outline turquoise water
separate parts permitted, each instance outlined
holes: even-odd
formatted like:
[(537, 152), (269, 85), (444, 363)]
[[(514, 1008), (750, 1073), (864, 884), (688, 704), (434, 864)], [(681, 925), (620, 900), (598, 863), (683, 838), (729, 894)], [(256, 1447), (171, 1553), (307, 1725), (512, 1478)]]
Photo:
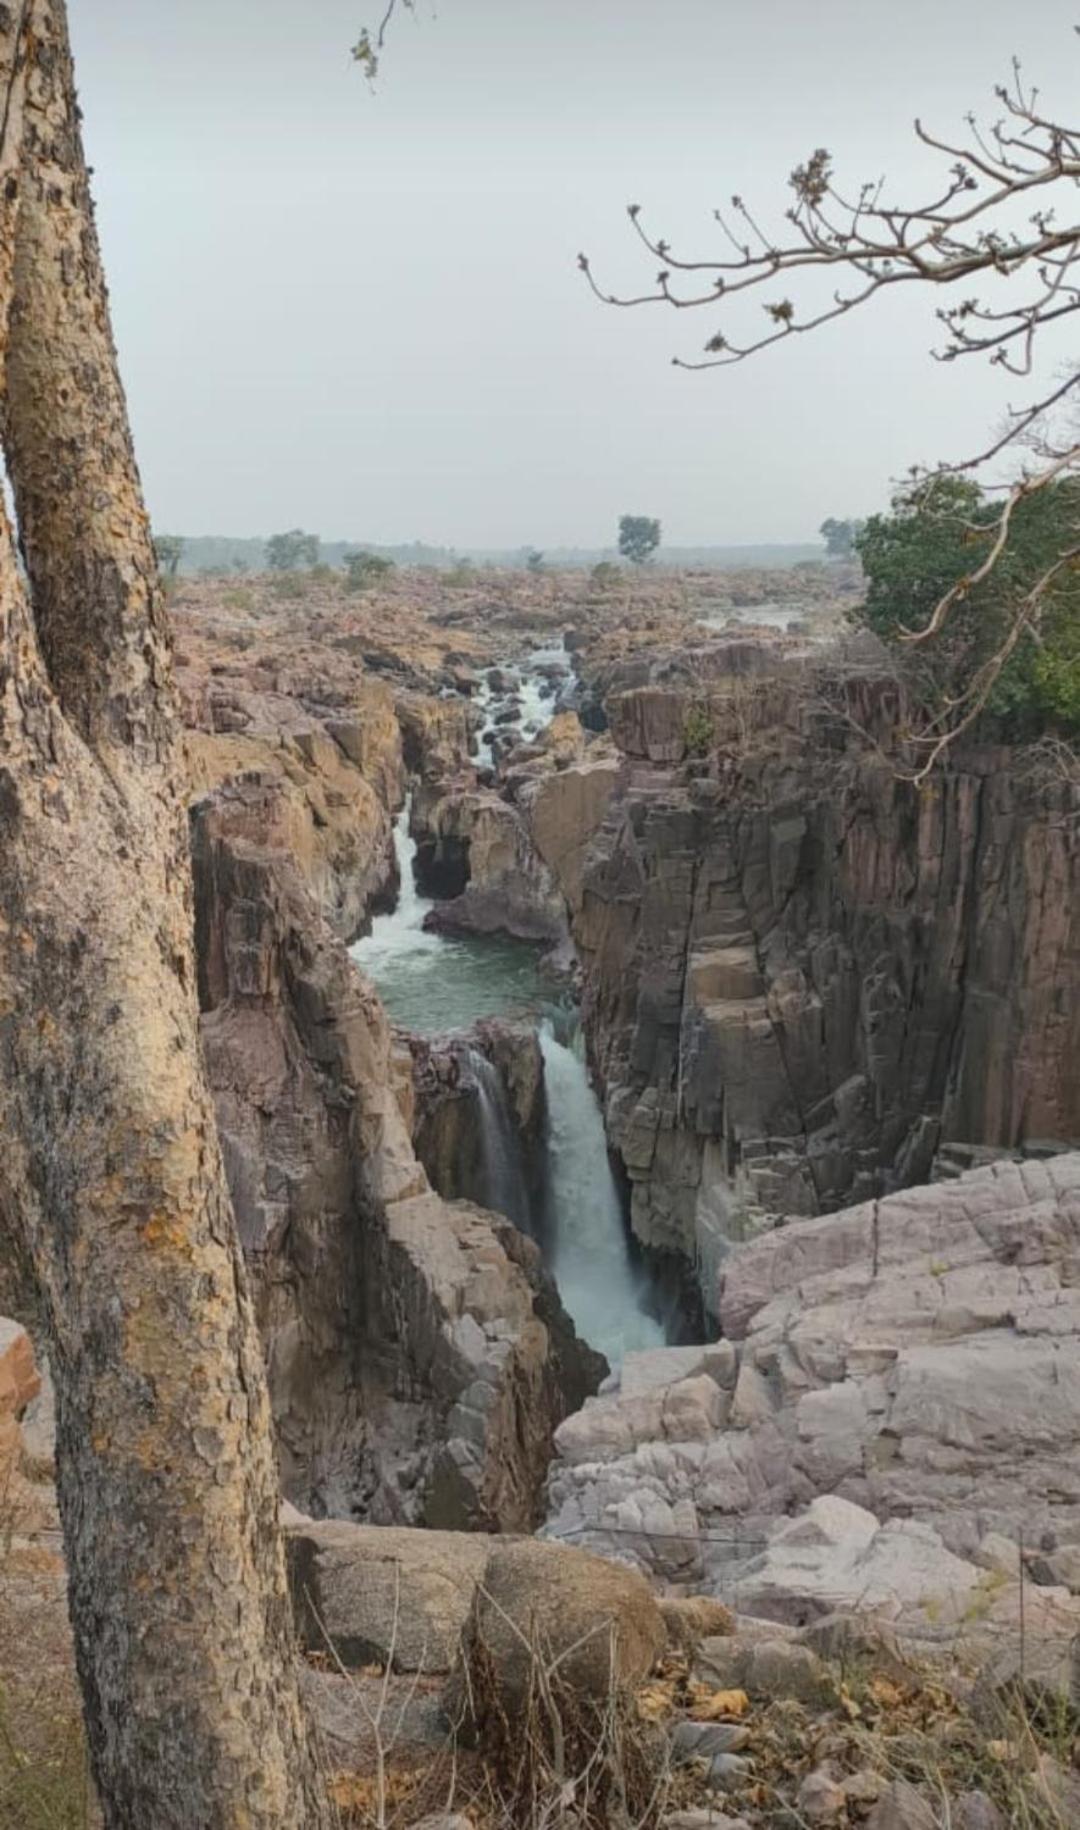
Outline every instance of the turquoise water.
[(426, 1036), (465, 1027), (484, 1016), (535, 1016), (551, 996), (539, 970), (540, 948), (502, 936), (448, 936), (425, 931), (422, 921), (435, 904), (417, 893), (413, 869), (417, 848), (409, 832), (409, 809), (407, 805), (395, 824), (395, 845), (401, 876), (400, 900), (392, 913), (374, 918), (371, 934), (353, 945), (352, 957), (375, 984), (391, 1021)]

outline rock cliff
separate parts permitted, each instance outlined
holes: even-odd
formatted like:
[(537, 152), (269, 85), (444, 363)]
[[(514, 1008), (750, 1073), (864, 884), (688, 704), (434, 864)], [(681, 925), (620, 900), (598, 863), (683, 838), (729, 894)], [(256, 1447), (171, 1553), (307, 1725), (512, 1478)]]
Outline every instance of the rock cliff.
[(890, 682), (857, 671), (824, 685), (821, 667), (781, 651), (763, 673), (740, 640), (730, 645), (733, 673), (725, 679), (716, 658), (705, 684), (631, 687), (606, 701), (622, 760), (598, 831), (574, 838), (582, 888), (567, 884), (583, 975), (589, 1045), (605, 1091), (609, 1130), (633, 1184), (633, 1226), (643, 1241), (712, 1260), (772, 1214), (813, 1214), (928, 1178), (939, 1143), (1009, 1145), (1080, 1137), (1080, 795), (1002, 751), (970, 754), (920, 788), (900, 778), (883, 751), (904, 711)]
[(520, 1530), (532, 1524), (553, 1427), (595, 1384), (595, 1358), (579, 1345), (532, 1243), (499, 1217), (434, 1194), (415, 1155), (394, 1089), (400, 1075), (382, 1006), (316, 910), (293, 860), (290, 798), (280, 784), (238, 781), (198, 805), (194, 816), (197, 934), (204, 1045), (229, 1180), (266, 1346), (286, 1496), (306, 1510), (392, 1522)]
[(392, 812), (403, 800), (405, 776), (401, 736), (392, 695), (385, 685), (361, 680), (333, 689), (323, 680), (284, 683), (270, 670), (255, 670), (249, 675), (206, 674), (195, 685), (188, 679), (184, 702), (188, 720), (185, 744), (192, 794), (199, 797), (228, 781), (256, 773), (278, 785), (288, 815), (292, 856), (321, 911), (343, 939), (352, 939), (365, 928), (372, 907), (394, 890), (396, 875), (391, 832)]

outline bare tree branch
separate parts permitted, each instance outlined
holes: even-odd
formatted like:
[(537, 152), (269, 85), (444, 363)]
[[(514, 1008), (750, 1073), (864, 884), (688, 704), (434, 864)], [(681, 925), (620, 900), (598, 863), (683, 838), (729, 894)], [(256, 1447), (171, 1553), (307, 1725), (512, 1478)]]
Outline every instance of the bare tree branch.
[(416, 0), (387, 0), (385, 10), (376, 29), (364, 27), (357, 42), (352, 48), (352, 57), (363, 69), (369, 83), (374, 83), (378, 73), (380, 57), (385, 45), (387, 32), (399, 5), (405, 10), (413, 11)]
[[(730, 366), (858, 311), (879, 295), (913, 283), (964, 292), (935, 311), (942, 335), (934, 356), (944, 363), (975, 356), (1021, 379), (1033, 375), (1041, 334), (1080, 310), (1080, 130), (1046, 117), (1014, 58), (1009, 80), (994, 91), (1003, 113), (985, 126), (970, 114), (958, 143), (914, 122), (917, 141), (949, 162), (933, 193), (920, 203), (888, 200), (883, 178), (870, 179), (851, 192), (835, 183), (830, 152), (819, 147), (789, 175), (794, 200), (784, 211), (783, 228), (773, 233), (737, 194), (712, 214), (724, 240), (715, 252), (700, 256), (675, 253), (667, 239), (644, 228), (639, 205), (627, 207), (634, 232), (660, 266), (651, 288), (623, 297), (598, 283), (586, 253), (577, 262), (593, 292), (606, 304), (630, 308), (654, 303), (681, 311), (705, 309), (720, 318), (698, 359), (675, 356), (676, 366), (693, 370)], [(1021, 503), (1080, 469), (1080, 440), (1054, 435), (1055, 414), (1080, 383), (1080, 363), (1071, 360), (1063, 378), (1007, 412), (1005, 428), (978, 454), (922, 474), (929, 493), (937, 476), (973, 474), (1019, 444), (1035, 447), (1042, 465), (1008, 484), (996, 517), (972, 530), (989, 543), (983, 559), (945, 592), (921, 628), (901, 630), (901, 639), (913, 647), (938, 639), (960, 605), (1001, 566)], [(921, 780), (985, 709), (996, 682), (1024, 636), (1035, 639), (1045, 596), (1078, 559), (1072, 547), (1055, 558), (1009, 607), (1003, 640), (920, 739), (926, 753), (913, 778)], [(741, 327), (738, 312), (757, 299), (767, 324)]]

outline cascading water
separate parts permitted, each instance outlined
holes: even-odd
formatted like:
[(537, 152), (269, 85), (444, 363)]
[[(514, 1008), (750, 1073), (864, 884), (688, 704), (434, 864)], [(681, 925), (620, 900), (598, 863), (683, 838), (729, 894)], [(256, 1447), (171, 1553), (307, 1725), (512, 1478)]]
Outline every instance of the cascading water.
[[(503, 727), (503, 735), (512, 734), (515, 741), (529, 741), (535, 739), (552, 718), (555, 706), (556, 691), (545, 670), (553, 666), (566, 666), (569, 658), (564, 642), (561, 637), (558, 643), (536, 649), (524, 658), (517, 672), (519, 683), (513, 694), (520, 706), (516, 721), (510, 728)], [(492, 740), (495, 733), (488, 723), (488, 716), (498, 698), (485, 674), (481, 679), (472, 699), (473, 708), (478, 714), (471, 756), (473, 763), (480, 768), (492, 768), (495, 760)]]
[(530, 1201), (519, 1140), (513, 1123), (506, 1086), (501, 1071), (479, 1050), (469, 1049), (468, 1064), (477, 1087), (480, 1115), (480, 1136), (484, 1181), (484, 1203), (510, 1219), (523, 1231), (531, 1231)]
[[(602, 1115), (587, 1074), (579, 1036), (571, 1046), (559, 1039), (549, 1018), (542, 1019), (539, 1032), (544, 1063), (548, 1115), (546, 1212), (542, 1231), (545, 1252), (565, 1306), (580, 1334), (615, 1363), (630, 1349), (663, 1344), (665, 1327), (644, 1309), (648, 1283), (632, 1261), (621, 1199), (609, 1162)], [(455, 937), (425, 930), (423, 921), (434, 904), (417, 891), (414, 868), (417, 847), (410, 833), (409, 802), (395, 821), (394, 838), (401, 888), (394, 912), (375, 919), (370, 935), (353, 946), (352, 955), (375, 983), (393, 1022), (427, 1036), (463, 1028), (488, 1015), (539, 1017), (546, 1001), (535, 948), (500, 937)], [(532, 1230), (529, 1194), (503, 1076), (485, 1055), (472, 1050), (468, 1063), (478, 1091), (486, 1202), (524, 1230)], [(518, 733), (528, 737), (550, 719), (555, 703), (536, 667), (566, 658), (562, 647), (535, 651), (522, 669)], [(491, 758), (481, 734), (474, 753), (477, 762)]]
[(664, 1344), (663, 1326), (643, 1309), (644, 1286), (631, 1261), (621, 1199), (609, 1162), (601, 1108), (589, 1082), (579, 1034), (573, 1047), (557, 1039), (551, 1020), (545, 1019), (539, 1029), (548, 1105), (548, 1171), (552, 1269), (563, 1301), (580, 1334), (615, 1363), (629, 1350)]

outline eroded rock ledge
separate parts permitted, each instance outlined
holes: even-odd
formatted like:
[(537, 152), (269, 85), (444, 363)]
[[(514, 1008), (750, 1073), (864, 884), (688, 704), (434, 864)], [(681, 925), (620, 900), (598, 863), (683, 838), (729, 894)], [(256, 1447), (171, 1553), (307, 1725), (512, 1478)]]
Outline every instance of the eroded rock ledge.
[[(560, 1426), (550, 1488), (549, 1529), (676, 1579), (717, 1586), (737, 1578), (745, 1604), (765, 1612), (807, 1547), (834, 1539), (831, 1603), (839, 1606), (838, 1565), (845, 1564), (854, 1605), (878, 1524), (890, 1535), (874, 1549), (878, 1587), (914, 1602), (927, 1567), (949, 1555), (963, 1563), (953, 1587), (968, 1594), (1005, 1545), (1016, 1568), (1019, 1541), (1051, 1551), (1080, 1541), (1080, 1153), (1036, 1163), (1003, 1163), (817, 1219), (795, 1220), (734, 1251), (726, 1262), (716, 1300), (728, 1337), (712, 1347), (629, 1356), (619, 1384)], [(793, 1515), (829, 1495), (850, 1510), (753, 1559)], [(905, 1560), (924, 1573), (905, 1588), (893, 1567)]]

